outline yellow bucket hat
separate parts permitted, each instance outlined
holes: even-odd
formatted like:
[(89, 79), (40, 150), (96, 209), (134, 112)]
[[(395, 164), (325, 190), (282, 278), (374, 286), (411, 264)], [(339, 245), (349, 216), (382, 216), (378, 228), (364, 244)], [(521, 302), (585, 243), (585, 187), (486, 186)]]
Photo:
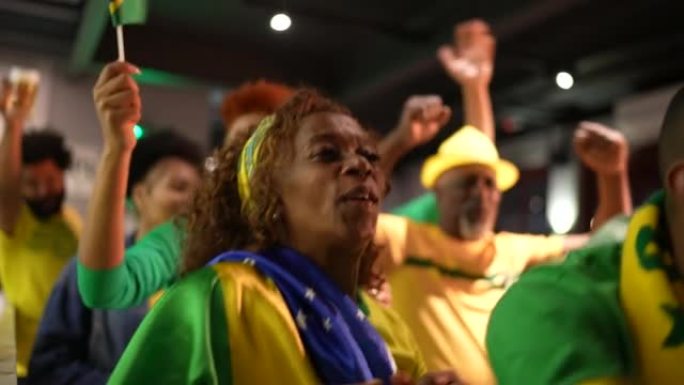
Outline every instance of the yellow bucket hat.
[(516, 166), (507, 160), (500, 159), (499, 154), (493, 142), (481, 131), (471, 126), (465, 126), (444, 141), (440, 146), (437, 153), (428, 158), (423, 165), (421, 173), (421, 181), (424, 187), (432, 189), (440, 176), (445, 172), (455, 167), (474, 164), (488, 166), (496, 172), (496, 182), (499, 189), (505, 191), (513, 187), (519, 178), (519, 172)]

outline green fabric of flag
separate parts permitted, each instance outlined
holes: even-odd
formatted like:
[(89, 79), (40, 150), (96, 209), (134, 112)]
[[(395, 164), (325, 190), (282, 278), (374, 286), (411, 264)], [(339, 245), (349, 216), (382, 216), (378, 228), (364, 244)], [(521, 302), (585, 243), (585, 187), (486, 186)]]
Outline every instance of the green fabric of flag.
[(146, 20), (148, 7), (147, 0), (109, 0), (109, 10), (112, 20), (114, 26), (134, 24), (144, 24)]

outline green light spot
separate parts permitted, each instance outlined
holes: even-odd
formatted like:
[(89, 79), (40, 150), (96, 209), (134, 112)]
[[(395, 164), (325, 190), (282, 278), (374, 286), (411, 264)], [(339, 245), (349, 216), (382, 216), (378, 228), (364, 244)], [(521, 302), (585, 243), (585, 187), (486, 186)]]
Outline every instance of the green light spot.
[(133, 131), (134, 129), (134, 134), (136, 138), (136, 139), (140, 139), (144, 134), (144, 129), (139, 125), (135, 125)]
[(143, 84), (178, 87), (184, 87), (203, 86), (202, 82), (196, 79), (189, 77), (151, 68), (146, 67), (141, 69), (142, 73), (135, 76), (135, 80), (140, 83)]

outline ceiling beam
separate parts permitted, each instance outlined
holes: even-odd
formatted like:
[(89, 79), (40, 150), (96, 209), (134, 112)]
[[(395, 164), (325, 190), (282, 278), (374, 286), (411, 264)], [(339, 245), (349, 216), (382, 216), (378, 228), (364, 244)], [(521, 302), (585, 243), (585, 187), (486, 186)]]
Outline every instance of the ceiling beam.
[(32, 34), (22, 33), (10, 30), (5, 30), (0, 27), (0, 46), (9, 46), (18, 49), (31, 52), (38, 52), (61, 56), (67, 54), (69, 50), (69, 41), (55, 36)]
[(88, 71), (91, 63), (102, 38), (109, 17), (107, 9), (107, 2), (103, 0), (87, 0), (84, 7), (81, 20), (71, 52), (68, 68), (69, 72), (74, 75)]
[[(292, 2), (285, 7), (288, 13), (298, 19), (306, 18), (313, 22), (328, 26), (333, 25), (344, 27), (357, 28), (385, 35), (390, 38), (414, 42), (424, 41), (429, 35), (420, 31), (408, 29), (405, 24), (398, 22), (396, 17), (389, 17), (390, 13), (382, 7), (378, 7), (372, 12), (344, 12), (352, 8), (344, 8), (340, 9), (325, 2), (300, 3)], [(243, 0), (246, 5), (270, 11), (280, 8), (281, 0)], [(372, 7), (372, 4), (367, 4), (366, 7)]]
[[(237, 38), (211, 37), (188, 34), (186, 30), (173, 26), (150, 23), (142, 27), (132, 27), (127, 30), (126, 43), (127, 57), (138, 66), (152, 68), (174, 74), (181, 74), (186, 77), (230, 87), (241, 83), (246, 80), (263, 78), (273, 81), (286, 81), (290, 79), (302, 79), (307, 84), (314, 84), (322, 88), (329, 83), (329, 76), (328, 66), (322, 65), (320, 71), (310, 71), (309, 59), (302, 55), (291, 55), (287, 46), (277, 47), (262, 45)], [(116, 51), (116, 45), (112, 30), (107, 30), (94, 60), (101, 62), (111, 60)]]
[(44, 19), (68, 23), (75, 23), (78, 21), (79, 15), (78, 9), (57, 5), (45, 3), (28, 2), (24, 0), (2, 0), (0, 3), (0, 12), (5, 12), (28, 16)]

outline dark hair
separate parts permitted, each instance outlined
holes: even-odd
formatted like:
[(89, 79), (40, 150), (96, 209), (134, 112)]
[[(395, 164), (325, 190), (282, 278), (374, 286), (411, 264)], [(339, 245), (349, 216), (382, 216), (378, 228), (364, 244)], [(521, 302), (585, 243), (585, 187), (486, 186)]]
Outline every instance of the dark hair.
[(668, 107), (665, 115), (660, 133), (658, 145), (660, 175), (663, 182), (666, 182), (667, 172), (674, 162), (684, 159), (684, 149), (682, 145), (684, 142), (684, 88), (681, 88), (672, 99)]
[(294, 90), (289, 87), (282, 84), (270, 82), (263, 80), (244, 83), (238, 88), (228, 94), (222, 102), (221, 111), (225, 128), (228, 129), (239, 116), (251, 113), (259, 113), (272, 114), (276, 109), (280, 107), (294, 94)]
[(350, 112), (344, 107), (324, 97), (312, 90), (300, 90), (287, 103), (275, 112), (274, 122), (260, 148), (255, 171), (250, 180), (250, 204), (246, 205), (240, 198), (237, 183), (237, 170), (239, 157), (247, 138), (243, 137), (217, 151), (215, 157), (218, 164), (215, 170), (207, 175), (196, 197), (190, 215), (182, 269), (186, 273), (204, 266), (209, 260), (224, 251), (254, 247), (261, 249), (280, 243), (284, 240), (285, 229), (282, 220), (282, 204), (275, 188), (275, 171), (293, 155), (295, 136), (304, 119), (311, 114), (322, 112), (340, 113), (351, 116)]
[(162, 160), (170, 158), (178, 158), (188, 163), (201, 170), (204, 160), (203, 152), (199, 146), (194, 142), (181, 135), (170, 130), (164, 130), (155, 132), (141, 138), (136, 145), (133, 151), (131, 161), (127, 185), (126, 195), (130, 196), (133, 188), (136, 184), (143, 180), (156, 164)]
[(64, 137), (59, 133), (51, 129), (46, 129), (42, 130), (28, 132), (23, 135), (22, 144), (22, 163), (25, 165), (32, 165), (50, 159), (54, 161), (60, 169), (65, 170), (71, 166), (71, 153), (65, 145)]

